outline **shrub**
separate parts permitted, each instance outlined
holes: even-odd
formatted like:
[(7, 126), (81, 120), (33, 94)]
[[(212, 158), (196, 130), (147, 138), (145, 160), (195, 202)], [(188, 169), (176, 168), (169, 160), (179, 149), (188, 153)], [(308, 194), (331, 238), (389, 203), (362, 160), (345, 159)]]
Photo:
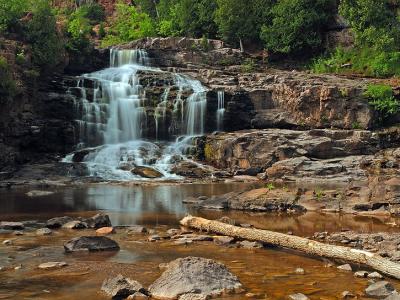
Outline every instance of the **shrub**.
[(242, 72), (247, 73), (254, 72), (256, 68), (256, 62), (251, 58), (246, 58), (242, 64), (241, 67)]
[(9, 66), (6, 59), (4, 57), (0, 56), (0, 102), (4, 102), (9, 100), (13, 97), (15, 96), (16, 90), (16, 84), (12, 77)]
[(26, 63), (26, 59), (24, 51), (22, 50), (21, 52), (17, 53), (15, 60), (18, 65), (24, 65)]
[(8, 30), (15, 28), (19, 20), (29, 8), (29, 1), (25, 0), (0, 0), (0, 33), (4, 33)]
[(373, 106), (375, 110), (379, 112), (381, 120), (384, 121), (389, 117), (399, 112), (400, 110), (400, 104), (394, 96), (393, 91), (391, 87), (387, 85), (373, 85), (369, 85), (363, 95), (369, 99), (369, 103)]

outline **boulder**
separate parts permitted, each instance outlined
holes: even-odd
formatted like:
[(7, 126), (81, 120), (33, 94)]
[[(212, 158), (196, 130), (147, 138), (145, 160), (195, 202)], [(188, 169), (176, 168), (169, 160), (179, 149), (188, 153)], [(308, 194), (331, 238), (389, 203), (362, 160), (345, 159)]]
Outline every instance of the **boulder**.
[(112, 227), (112, 224), (108, 215), (103, 213), (99, 213), (92, 217), (84, 220), (88, 225), (90, 228), (94, 228), (98, 229), (104, 227)]
[(75, 220), (71, 221), (62, 225), (62, 228), (69, 229), (83, 229), (88, 228), (88, 227), (87, 223), (78, 220)]
[(23, 223), (19, 222), (7, 222), (3, 221), (1, 222), (0, 223), (0, 229), (5, 230), (23, 230), (25, 227)]
[(131, 174), (132, 173), (141, 177), (146, 178), (152, 179), (159, 178), (163, 177), (163, 174), (160, 172), (152, 168), (143, 166), (138, 166), (131, 170)]
[(120, 249), (118, 243), (113, 240), (103, 236), (85, 236), (74, 238), (64, 244), (64, 248), (67, 253), (71, 252), (84, 251), (117, 251)]
[[(128, 278), (126, 278), (119, 274), (117, 276), (106, 279), (103, 283), (101, 289), (103, 291), (114, 299), (115, 298), (126, 298), (131, 295), (133, 295), (138, 292), (147, 295), (148, 293), (139, 282)], [(130, 299), (135, 299), (134, 297)]]
[(73, 218), (66, 216), (62, 216), (64, 217), (58, 217), (50, 219), (46, 222), (46, 227), (52, 229), (60, 228), (61, 227), (65, 224), (69, 222), (73, 221)]
[(380, 281), (375, 283), (374, 283), (367, 287), (365, 291), (366, 295), (370, 297), (377, 298), (382, 298), (387, 297), (394, 293), (395, 289), (392, 284), (386, 281)]
[(214, 297), (226, 292), (242, 292), (242, 285), (236, 276), (231, 273), (225, 266), (212, 260), (198, 257), (187, 257), (178, 259), (169, 263), (166, 270), (149, 288), (151, 295), (157, 299), (176, 299), (186, 294), (200, 294), (209, 297)]

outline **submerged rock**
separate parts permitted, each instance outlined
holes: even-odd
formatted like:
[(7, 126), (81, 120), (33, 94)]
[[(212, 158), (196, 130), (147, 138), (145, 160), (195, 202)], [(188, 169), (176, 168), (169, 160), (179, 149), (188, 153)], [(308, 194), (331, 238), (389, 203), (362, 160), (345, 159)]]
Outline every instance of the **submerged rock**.
[(112, 227), (112, 224), (108, 215), (103, 213), (99, 213), (92, 217), (84, 220), (88, 225), (90, 228), (94, 228), (98, 229), (104, 227)]
[(86, 236), (82, 237), (78, 237), (71, 240), (65, 243), (64, 246), (65, 252), (90, 251), (118, 251), (120, 248), (117, 242), (109, 238), (102, 236)]
[(149, 288), (151, 295), (157, 299), (176, 299), (186, 294), (197, 294), (209, 297), (214, 297), (225, 293), (242, 291), (242, 285), (236, 276), (231, 273), (225, 266), (212, 260), (198, 257), (187, 257), (178, 259), (169, 263), (166, 270)]
[(366, 295), (370, 297), (379, 298), (381, 298), (389, 296), (395, 292), (395, 289), (392, 284), (386, 281), (380, 281), (375, 283), (374, 283), (367, 287), (365, 291)]
[[(138, 282), (132, 279), (126, 278), (120, 274), (115, 277), (109, 278), (104, 281), (102, 285), (101, 290), (113, 298), (126, 298), (131, 295), (138, 293), (140, 293), (146, 296), (148, 293), (146, 289)], [(134, 297), (130, 299), (135, 299)], [(141, 298), (136, 298), (139, 299)]]
[(142, 177), (151, 179), (164, 177), (162, 176), (164, 175), (160, 172), (152, 168), (143, 166), (138, 166), (131, 170), (131, 173)]

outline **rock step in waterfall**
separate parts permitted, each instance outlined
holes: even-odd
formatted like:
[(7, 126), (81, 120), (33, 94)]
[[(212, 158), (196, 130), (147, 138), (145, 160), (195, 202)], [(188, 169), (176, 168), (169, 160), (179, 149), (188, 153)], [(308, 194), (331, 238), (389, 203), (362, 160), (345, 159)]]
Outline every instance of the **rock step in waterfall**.
[[(150, 60), (145, 50), (124, 50), (110, 49), (110, 67), (102, 70), (80, 76), (75, 87), (70, 91), (76, 98), (75, 108), (77, 117), (76, 124), (79, 141), (77, 148), (81, 150), (81, 160), (87, 165), (91, 175), (108, 180), (128, 180), (144, 178), (133, 169), (145, 166), (154, 169), (153, 176), (169, 179), (176, 179), (180, 177), (170, 173), (171, 166), (176, 162), (188, 159), (186, 155), (192, 146), (192, 137), (205, 134), (205, 129), (207, 102), (207, 88), (203, 86), (201, 82), (183, 74), (172, 73), (163, 71), (150, 65)], [(170, 82), (166, 79), (167, 85), (159, 96), (150, 95), (142, 85), (140, 74), (156, 74), (161, 78), (171, 78)], [(218, 91), (218, 106), (216, 114), (217, 130), (222, 130), (222, 126), (224, 110), (224, 91)], [(154, 118), (154, 135), (149, 134), (148, 118)], [(69, 155), (63, 161), (69, 162), (73, 160), (73, 155)], [(161, 87), (153, 83), (152, 89), (157, 90)]]

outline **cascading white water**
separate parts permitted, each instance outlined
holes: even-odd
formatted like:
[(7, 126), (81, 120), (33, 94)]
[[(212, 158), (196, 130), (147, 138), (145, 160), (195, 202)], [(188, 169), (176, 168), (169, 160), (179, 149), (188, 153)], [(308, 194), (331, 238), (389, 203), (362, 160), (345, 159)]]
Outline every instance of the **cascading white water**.
[(217, 116), (217, 130), (219, 131), (223, 130), (223, 125), (225, 110), (225, 93), (223, 90), (219, 90), (217, 93), (218, 99)]
[[(140, 83), (140, 71), (166, 73), (157, 68), (150, 67), (149, 59), (146, 52), (142, 50), (119, 50), (111, 49), (110, 54), (110, 68), (88, 74), (82, 75), (78, 82), (77, 87), (80, 93), (76, 103), (77, 111), (81, 117), (77, 122), (80, 139), (80, 147), (99, 146), (91, 149), (89, 154), (85, 156), (84, 162), (88, 165), (91, 175), (109, 179), (121, 180), (140, 179), (128, 171), (136, 166), (150, 166), (159, 171), (167, 178), (179, 177), (169, 173), (169, 168), (177, 156), (182, 156), (187, 149), (190, 142), (190, 137), (204, 133), (207, 101), (206, 94), (207, 90), (200, 82), (185, 75), (177, 74), (172, 74), (174, 83), (178, 90), (173, 106), (173, 113), (180, 122), (179, 126), (181, 133), (186, 138), (177, 138), (176, 142), (171, 144), (155, 144), (149, 141), (141, 140), (148, 128), (148, 112), (145, 107), (150, 105), (144, 89)], [(154, 110), (155, 134), (154, 139), (159, 141), (159, 131), (168, 132), (166, 117), (169, 98), (171, 87), (167, 87), (164, 91), (157, 106)], [(185, 99), (182, 95), (190, 93)], [(71, 160), (70, 155), (65, 161)]]

